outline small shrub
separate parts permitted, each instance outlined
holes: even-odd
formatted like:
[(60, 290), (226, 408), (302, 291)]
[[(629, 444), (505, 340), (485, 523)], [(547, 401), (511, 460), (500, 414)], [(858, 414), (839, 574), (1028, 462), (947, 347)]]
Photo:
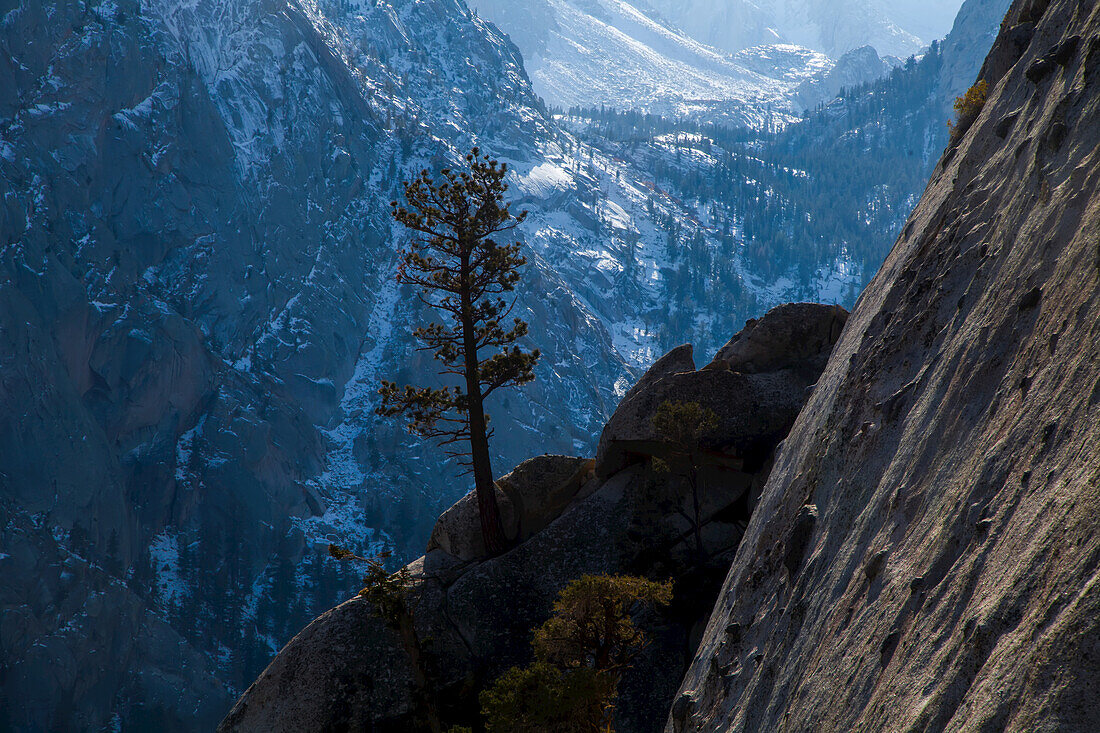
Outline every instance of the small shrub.
[(578, 670), (566, 671), (546, 662), (537, 662), (526, 668), (511, 668), (480, 696), (487, 729), (490, 733), (584, 733), (599, 730), (592, 722), (604, 720), (610, 692), (607, 688), (608, 680), (593, 670)]
[(630, 615), (631, 607), (638, 602), (666, 606), (671, 600), (672, 582), (659, 583), (632, 576), (585, 575), (562, 590), (554, 606), (552, 617), (535, 632), (533, 645), (537, 659), (550, 662), (566, 669), (590, 668), (602, 672), (613, 672), (619, 677), (648, 642), (641, 630), (636, 627)]
[(695, 402), (677, 402), (666, 400), (660, 404), (652, 420), (653, 427), (660, 438), (670, 443), (683, 453), (689, 453), (698, 449), (700, 440), (709, 433), (717, 429), (719, 425), (718, 416), (714, 411)]
[(954, 139), (960, 136), (980, 114), (987, 100), (988, 92), (988, 83), (984, 80), (980, 80), (967, 90), (965, 94), (956, 98), (954, 106), (957, 115), (955, 123), (948, 122), (948, 126)]

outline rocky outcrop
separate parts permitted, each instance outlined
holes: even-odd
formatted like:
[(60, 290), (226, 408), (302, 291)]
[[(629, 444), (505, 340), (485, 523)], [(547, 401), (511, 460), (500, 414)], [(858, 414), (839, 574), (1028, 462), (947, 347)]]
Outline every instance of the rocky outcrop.
[(760, 319), (749, 320), (744, 329), (718, 351), (708, 369), (724, 369), (747, 374), (759, 374), (791, 369), (805, 370), (808, 378), (816, 379), (824, 368), (848, 318), (848, 312), (840, 306), (826, 306), (815, 304), (799, 303), (777, 306)]
[[(662, 398), (670, 396), (716, 405), (736, 395), (724, 409), (712, 448), (753, 445), (760, 455), (752, 467), (732, 460), (699, 466), (700, 499), (697, 513), (682, 475), (658, 471), (642, 457), (604, 475), (593, 473), (594, 461), (548, 455), (525, 462), (497, 483), (506, 529), (521, 541), (501, 557), (484, 558), (474, 496), (468, 495), (440, 517), (425, 555), (407, 567), (413, 579), (410, 603), (420, 639), (432, 639), (426, 662), (433, 693), (448, 723), (472, 724), (478, 719), (477, 692), (508, 667), (529, 662), (531, 631), (548, 618), (558, 591), (582, 574), (629, 573), (676, 580), (673, 605), (639, 620), (654, 641), (624, 680), (617, 729), (626, 733), (658, 730), (697, 642), (701, 623), (737, 546), (750, 510), (750, 498), (759, 494), (770, 467), (770, 455), (793, 420), (825, 356), (798, 343), (799, 353), (787, 359), (777, 352), (761, 363), (783, 365), (778, 371), (747, 375), (727, 370), (695, 371), (689, 345), (666, 354), (625, 396), (619, 410), (630, 409), (640, 427)], [(413, 671), (399, 636), (386, 628), (359, 597), (321, 616), (290, 643), (245, 694), (221, 726), (221, 731), (409, 730), (414, 724)], [(826, 353), (838, 334), (829, 329), (843, 322), (843, 310), (804, 305), (779, 310), (748, 326), (736, 342), (794, 346), (787, 332), (796, 312), (809, 327)], [(646, 434), (655, 451), (660, 453), (660, 437)]]
[(979, 77), (989, 82), (989, 99), (971, 126), (948, 150), (886, 263), (861, 298), (809, 403), (785, 441), (668, 722), (668, 731), (916, 731), (1092, 731), (1100, 729), (1100, 514), (1098, 510), (1100, 419), (1100, 6), (1074, 0), (1020, 0), (1012, 6)]
[(620, 404), (602, 432), (596, 459), (596, 473), (604, 478), (661, 451), (661, 441), (652, 420), (662, 402), (696, 402), (717, 414), (718, 424), (700, 443), (715, 462), (746, 463), (757, 471), (773, 446), (786, 434), (807, 397), (843, 327), (848, 314), (841, 307), (810, 304), (788, 304), (775, 308), (758, 321), (753, 320), (721, 350), (705, 370), (687, 369), (691, 355), (681, 347), (657, 362)]

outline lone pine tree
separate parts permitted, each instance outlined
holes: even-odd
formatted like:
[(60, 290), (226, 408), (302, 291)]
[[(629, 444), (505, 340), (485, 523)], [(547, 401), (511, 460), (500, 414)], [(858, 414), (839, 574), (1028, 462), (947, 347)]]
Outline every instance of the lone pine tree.
[[(491, 434), (484, 402), (497, 389), (531, 382), (539, 351), (525, 352), (515, 343), (529, 332), (527, 324), (517, 317), (505, 325), (516, 299), (505, 300), (520, 279), (519, 270), (526, 262), (516, 241), (501, 245), (494, 237), (517, 228), (527, 214), (512, 215), (505, 200), (507, 167), (474, 149), (466, 156), (463, 170), (442, 169), (436, 179), (426, 170), (404, 186), (406, 206), (392, 202), (394, 219), (419, 235), (404, 253), (399, 273), (401, 282), (417, 286), (420, 300), (444, 316), (444, 322), (421, 327), (413, 333), (442, 365), (440, 374), (458, 381), (461, 385), (442, 388), (403, 386), (384, 380), (380, 392), (383, 401), (377, 413), (384, 416), (406, 415), (410, 432), (439, 441), (451, 457), (461, 457), (473, 474), (484, 544), (488, 553), (499, 554), (507, 546), (495, 494), (488, 440)], [(492, 353), (483, 359), (483, 349)]]

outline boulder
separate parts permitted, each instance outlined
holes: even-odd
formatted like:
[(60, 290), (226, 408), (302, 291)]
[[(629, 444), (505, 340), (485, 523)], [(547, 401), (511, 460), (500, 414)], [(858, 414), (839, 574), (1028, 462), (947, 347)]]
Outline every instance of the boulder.
[(673, 349), (656, 361), (624, 396), (620, 402), (627, 402), (639, 393), (647, 391), (659, 380), (673, 374), (696, 371), (696, 367), (693, 357), (693, 346), (689, 344), (684, 344)]
[(595, 460), (553, 455), (544, 455), (524, 462), (498, 481), (498, 486), (504, 493), (512, 508), (514, 526), (505, 526), (508, 537), (516, 541), (523, 541), (546, 527), (563, 512), (594, 476)]
[(723, 463), (734, 469), (742, 468), (746, 459), (759, 464), (787, 432), (805, 401), (812, 383), (791, 370), (766, 374), (744, 374), (728, 371), (702, 370), (672, 375), (657, 382), (652, 389), (640, 393), (617, 409), (602, 434), (597, 455), (597, 472), (602, 477), (613, 475), (632, 463), (663, 454), (668, 447), (654, 429), (653, 418), (662, 402), (695, 402), (715, 413), (718, 419), (718, 427), (702, 437), (703, 456), (710, 461)]
[[(496, 493), (506, 537), (517, 542), (523, 541), (545, 527), (565, 509), (592, 475), (594, 460), (554, 455), (544, 455), (526, 461), (497, 481)], [(475, 491), (471, 491), (439, 517), (428, 542), (427, 551), (439, 549), (461, 560), (468, 561), (486, 557)]]
[(820, 374), (848, 319), (848, 312), (843, 307), (808, 303), (778, 305), (761, 318), (748, 321), (745, 327), (718, 351), (713, 362), (706, 368), (727, 369), (747, 374), (769, 372), (785, 369), (810, 368)]

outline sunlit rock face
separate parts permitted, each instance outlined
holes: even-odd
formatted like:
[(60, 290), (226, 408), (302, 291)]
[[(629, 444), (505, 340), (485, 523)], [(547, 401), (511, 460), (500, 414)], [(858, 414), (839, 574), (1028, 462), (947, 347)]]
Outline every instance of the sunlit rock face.
[(978, 78), (989, 83), (988, 100), (974, 121), (961, 127), (885, 265), (860, 300), (821, 380), (781, 451), (669, 720), (668, 731), (875, 730), (1089, 731), (1100, 727), (1100, 653), (1100, 521), (1096, 512), (1100, 471), (1095, 449), (1100, 437), (1100, 157), (1100, 18), (1093, 3), (1022, 0), (1013, 4)]

